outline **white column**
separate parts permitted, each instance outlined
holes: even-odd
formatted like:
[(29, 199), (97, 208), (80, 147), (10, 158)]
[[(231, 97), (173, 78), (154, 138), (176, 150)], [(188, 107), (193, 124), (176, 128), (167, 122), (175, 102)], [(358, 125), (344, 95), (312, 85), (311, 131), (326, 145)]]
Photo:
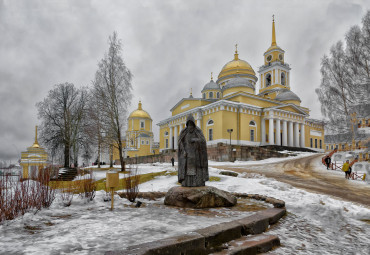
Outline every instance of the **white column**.
[(282, 136), (282, 144), (283, 146), (287, 146), (288, 145), (287, 142), (287, 121), (285, 120), (283, 120)]
[(276, 135), (275, 133), (276, 144), (280, 146), (281, 144), (280, 128), (280, 119), (277, 119), (276, 122)]
[(269, 144), (272, 145), (274, 144), (274, 120), (275, 119), (271, 118), (269, 120)]
[(304, 148), (305, 146), (305, 128), (304, 123), (301, 123), (301, 130), (300, 143), (300, 147)]
[(182, 129), (182, 124), (180, 124), (179, 127), (179, 134), (180, 134), (183, 128)]
[(289, 121), (288, 126), (288, 146), (292, 147), (293, 145), (293, 122)]
[(174, 128), (174, 149), (177, 150), (178, 148), (178, 140), (177, 142), (178, 138), (178, 133), (177, 129), (178, 131), (178, 127), (177, 124)]
[(196, 122), (197, 122), (196, 125), (200, 128), (201, 128), (200, 123), (200, 119), (197, 119)]
[(294, 147), (299, 147), (299, 123), (295, 122), (294, 125)]
[(275, 84), (278, 84), (279, 82), (279, 71), (276, 67), (275, 72)]
[(265, 123), (265, 119), (262, 119), (261, 124), (261, 144), (264, 145), (265, 145), (266, 141), (266, 136)]
[(173, 130), (172, 132), (173, 127), (170, 126), (169, 142), (169, 149), (173, 149), (173, 138), (172, 140), (173, 134)]

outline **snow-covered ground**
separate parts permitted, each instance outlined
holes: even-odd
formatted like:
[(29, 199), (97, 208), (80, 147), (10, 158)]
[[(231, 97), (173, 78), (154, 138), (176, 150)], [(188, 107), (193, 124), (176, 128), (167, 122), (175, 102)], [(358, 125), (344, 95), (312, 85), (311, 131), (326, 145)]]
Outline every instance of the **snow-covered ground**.
[[(115, 210), (110, 212), (110, 202), (103, 202), (104, 191), (99, 191), (93, 202), (88, 203), (76, 196), (70, 207), (63, 207), (57, 199), (49, 209), (44, 209), (36, 214), (28, 213), (20, 218), (0, 224), (0, 254), (100, 254), (108, 250), (115, 250), (136, 244), (155, 240), (166, 237), (178, 235), (214, 224), (247, 216), (250, 212), (244, 212), (240, 213), (232, 209), (212, 209), (206, 214), (197, 214), (196, 210), (190, 211), (163, 206), (163, 200), (151, 201), (138, 199), (144, 203), (144, 207), (136, 208), (125, 199), (115, 196)], [(370, 254), (370, 208), (353, 203), (336, 199), (326, 195), (309, 192), (258, 174), (241, 174), (237, 177), (219, 175), (221, 170), (213, 167), (217, 165), (236, 166), (240, 165), (272, 163), (288, 159), (272, 159), (256, 162), (237, 162), (233, 163), (225, 162), (209, 162), (210, 176), (220, 177), (221, 181), (207, 182), (207, 185), (233, 192), (254, 193), (271, 196), (285, 201), (288, 215), (269, 230), (269, 234), (276, 234), (280, 237), (282, 246), (271, 253), (276, 254)], [(165, 175), (140, 185), (140, 191), (166, 191), (171, 187), (177, 185), (177, 176)], [(169, 164), (158, 164), (140, 164), (138, 170), (142, 173), (166, 171), (170, 172), (176, 170)], [(96, 179), (105, 178), (105, 172), (96, 170), (94, 174)], [(318, 159), (317, 168), (325, 170)], [(303, 153), (296, 157), (304, 157), (311, 154)], [(367, 185), (359, 181), (359, 185)]]

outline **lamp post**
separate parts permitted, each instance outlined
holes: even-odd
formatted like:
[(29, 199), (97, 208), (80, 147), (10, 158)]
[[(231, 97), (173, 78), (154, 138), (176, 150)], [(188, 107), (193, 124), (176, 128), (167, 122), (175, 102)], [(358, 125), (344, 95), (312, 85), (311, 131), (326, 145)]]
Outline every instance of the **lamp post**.
[(233, 131), (233, 129), (227, 129), (227, 131), (230, 135), (230, 148), (229, 161), (232, 161), (232, 154), (231, 139), (231, 134)]

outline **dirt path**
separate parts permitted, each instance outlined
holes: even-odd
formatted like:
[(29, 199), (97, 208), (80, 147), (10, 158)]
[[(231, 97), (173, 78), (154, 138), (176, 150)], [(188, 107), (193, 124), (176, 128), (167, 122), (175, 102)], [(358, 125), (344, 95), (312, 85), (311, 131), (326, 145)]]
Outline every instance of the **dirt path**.
[(343, 175), (339, 175), (335, 174), (331, 171), (317, 169), (317, 160), (321, 160), (322, 155), (315, 155), (298, 159), (287, 160), (283, 162), (258, 165), (251, 165), (231, 167), (229, 166), (217, 166), (216, 168), (232, 170), (238, 172), (259, 173), (264, 175), (289, 184), (293, 186), (311, 191), (329, 195), (346, 200), (359, 203), (364, 205), (370, 207), (370, 185), (364, 185), (358, 181), (346, 180)]

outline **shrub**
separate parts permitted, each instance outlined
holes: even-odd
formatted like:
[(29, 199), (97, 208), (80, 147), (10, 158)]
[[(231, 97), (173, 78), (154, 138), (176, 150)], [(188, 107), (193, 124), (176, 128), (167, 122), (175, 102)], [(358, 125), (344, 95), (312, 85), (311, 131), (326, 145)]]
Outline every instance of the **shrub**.
[(47, 169), (39, 169), (39, 174), (31, 177), (35, 180), (22, 180), (18, 175), (17, 177), (6, 175), (0, 175), (0, 222), (7, 220), (11, 220), (35, 208), (35, 213), (36, 213), (43, 208), (49, 207), (55, 199), (56, 192), (55, 187), (49, 186), (50, 182), (50, 171)]
[(63, 185), (60, 190), (60, 194), (59, 194), (63, 205), (66, 207), (68, 207), (71, 205), (73, 198), (75, 190), (75, 186), (73, 182), (71, 181), (70, 181), (65, 184), (67, 185)]
[(135, 202), (137, 196), (139, 191), (140, 177), (141, 176), (137, 174), (138, 172), (138, 167), (136, 166), (135, 168), (131, 169), (131, 170), (128, 174), (127, 172), (127, 177), (124, 179), (126, 188), (126, 198), (131, 202)]
[(88, 202), (92, 201), (95, 197), (96, 189), (96, 184), (93, 177), (93, 171), (91, 170), (89, 170), (87, 174), (83, 175), (79, 181), (76, 181), (77, 184), (79, 184), (79, 194), (82, 198), (86, 198), (87, 203)]

